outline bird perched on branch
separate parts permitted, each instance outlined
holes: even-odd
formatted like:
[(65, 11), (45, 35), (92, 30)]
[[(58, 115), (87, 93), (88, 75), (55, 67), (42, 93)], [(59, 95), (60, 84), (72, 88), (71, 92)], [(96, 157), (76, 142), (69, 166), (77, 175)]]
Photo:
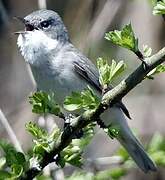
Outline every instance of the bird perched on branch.
[[(58, 102), (61, 106), (65, 97), (69, 95), (74, 91), (81, 91), (85, 89), (89, 85), (100, 97), (102, 91), (101, 86), (99, 83), (99, 74), (97, 69), (93, 63), (84, 55), (77, 49), (74, 46), (70, 41), (67, 30), (64, 24), (59, 15), (55, 12), (51, 10), (38, 10), (28, 15), (24, 18), (19, 18), (25, 26), (25, 31), (21, 31), (17, 33), (19, 34), (17, 43), (21, 53), (27, 63), (30, 65), (32, 73), (36, 82), (38, 90), (49, 92), (51, 91), (55, 92), (57, 104)], [(100, 117), (104, 120), (105, 126), (111, 124), (119, 127), (119, 136), (117, 137), (118, 141), (122, 144), (139, 167), (145, 172), (151, 171), (155, 171), (156, 167), (144, 150), (141, 144), (133, 134), (130, 129), (125, 118), (124, 113), (128, 116), (130, 116), (126, 108), (122, 102), (118, 102), (118, 103), (104, 112)]]

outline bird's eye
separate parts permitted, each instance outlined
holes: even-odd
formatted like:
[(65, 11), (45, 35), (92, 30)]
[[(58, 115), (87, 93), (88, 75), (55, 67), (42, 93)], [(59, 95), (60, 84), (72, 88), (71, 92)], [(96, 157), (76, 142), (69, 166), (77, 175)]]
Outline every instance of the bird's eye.
[(50, 25), (50, 21), (44, 21), (40, 23), (41, 27), (44, 28), (48, 28)]

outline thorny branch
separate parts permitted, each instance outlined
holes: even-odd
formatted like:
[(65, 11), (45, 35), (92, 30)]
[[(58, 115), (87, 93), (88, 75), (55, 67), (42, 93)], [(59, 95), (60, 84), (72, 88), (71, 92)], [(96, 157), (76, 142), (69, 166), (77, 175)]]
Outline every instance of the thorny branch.
[(63, 149), (69, 145), (77, 132), (81, 129), (87, 126), (90, 122), (95, 121), (96, 121), (101, 114), (110, 106), (111, 107), (117, 102), (122, 99), (125, 95), (145, 79), (146, 75), (153, 69), (165, 61), (165, 48), (164, 48), (159, 51), (159, 52), (152, 56), (148, 58), (144, 59), (146, 63), (143, 63), (125, 79), (120, 82), (117, 86), (103, 95), (102, 100), (100, 104), (96, 110), (92, 112), (85, 112), (80, 116), (74, 119), (72, 125), (71, 123), (72, 128), (66, 128), (63, 133), (59, 142), (54, 149), (50, 152), (45, 152), (43, 158), (39, 163), (39, 168), (33, 167), (32, 167), (27, 171), (25, 173), (20, 179), (25, 180), (32, 179), (38, 175), (43, 169), (47, 165), (52, 162), (56, 162), (58, 156)]

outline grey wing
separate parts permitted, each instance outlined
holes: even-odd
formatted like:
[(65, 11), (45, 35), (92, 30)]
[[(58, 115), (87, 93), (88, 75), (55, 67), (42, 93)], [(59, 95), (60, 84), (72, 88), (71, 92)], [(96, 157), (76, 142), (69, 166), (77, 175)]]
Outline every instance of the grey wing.
[(74, 64), (74, 69), (75, 71), (80, 77), (81, 78), (85, 79), (87, 82), (99, 92), (101, 92), (101, 87), (99, 81), (99, 76), (98, 72), (92, 63), (89, 64), (89, 61), (88, 63), (85, 61), (75, 61), (73, 62)]
[[(95, 66), (89, 59), (82, 55), (78, 53), (77, 56), (78, 56), (78, 60), (77, 61), (73, 61), (74, 67), (75, 72), (82, 78), (88, 82), (88, 84), (89, 84), (93, 87), (99, 92), (101, 93), (102, 89), (101, 90), (101, 86), (99, 82), (99, 75), (98, 71)], [(124, 105), (121, 100), (120, 102), (116, 103), (115, 106), (116, 106), (122, 109), (122, 110), (129, 119), (131, 119), (129, 112), (125, 105)], [(114, 87), (110, 86), (109, 89), (111, 89)]]

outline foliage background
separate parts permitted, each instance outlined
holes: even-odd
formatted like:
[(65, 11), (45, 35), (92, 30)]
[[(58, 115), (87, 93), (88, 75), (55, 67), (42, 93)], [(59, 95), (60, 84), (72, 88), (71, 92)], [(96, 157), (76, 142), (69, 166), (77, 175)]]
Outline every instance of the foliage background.
[[(69, 31), (72, 42), (82, 51), (95, 62), (96, 58), (100, 56), (108, 57), (109, 61), (113, 58), (126, 61), (128, 68), (127, 73), (131, 72), (139, 63), (136, 56), (124, 49), (112, 45), (103, 38), (105, 33), (110, 30), (119, 29), (125, 24), (131, 22), (136, 34), (140, 41), (140, 48), (144, 44), (150, 45), (155, 53), (165, 45), (164, 24), (162, 16), (152, 16), (152, 7), (148, 0), (95, 0), (47, 0), (48, 9), (52, 9), (56, 11), (62, 16)], [(23, 28), (21, 24), (13, 19), (13, 16), (24, 16), (38, 8), (38, 0), (0, 0), (0, 64), (0, 108), (2, 109), (14, 130), (24, 149), (28, 149), (31, 142), (30, 136), (25, 131), (25, 122), (34, 119), (38, 120), (41, 125), (45, 124), (43, 118), (34, 117), (31, 112), (31, 108), (27, 101), (27, 97), (35, 87), (32, 81), (26, 64), (18, 51), (16, 44), (16, 37), (12, 33)], [(133, 120), (128, 123), (138, 131), (139, 136), (147, 143), (156, 130), (163, 134), (165, 127), (164, 119), (165, 95), (165, 75), (163, 73), (156, 77), (154, 81), (146, 81), (136, 88), (124, 98), (124, 103), (127, 105)], [(105, 136), (100, 129), (92, 142), (88, 147), (84, 156), (92, 158), (110, 156), (117, 149), (118, 144), (115, 140), (109, 141)], [(125, 179), (133, 179), (133, 176), (140, 180), (151, 175), (144, 175), (140, 170), (135, 169)], [(4, 129), (0, 125), (0, 137), (8, 138)], [(48, 129), (52, 125), (54, 118), (48, 117), (47, 123)], [(163, 170), (157, 173), (163, 180)], [(65, 171), (69, 174), (72, 170), (70, 167)], [(91, 167), (94, 169), (102, 169), (105, 167)], [(157, 175), (153, 175), (152, 178), (155, 179)], [(59, 120), (56, 120), (58, 124), (61, 124)]]

